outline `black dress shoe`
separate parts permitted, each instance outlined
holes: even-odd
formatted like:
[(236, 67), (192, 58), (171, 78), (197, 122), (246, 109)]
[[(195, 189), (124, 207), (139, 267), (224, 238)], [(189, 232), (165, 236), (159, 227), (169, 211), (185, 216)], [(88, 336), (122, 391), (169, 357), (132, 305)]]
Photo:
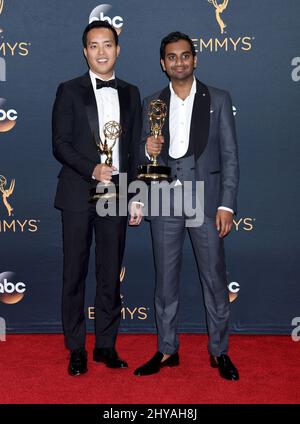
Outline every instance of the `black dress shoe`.
[(162, 362), (163, 357), (163, 353), (159, 352), (157, 352), (149, 361), (142, 366), (138, 368), (134, 371), (134, 374), (138, 376), (142, 376), (154, 374), (159, 372), (161, 368), (166, 367), (166, 366), (171, 367), (178, 366), (179, 364), (179, 356), (178, 352), (172, 355), (164, 361)]
[(115, 349), (113, 348), (95, 348), (93, 354), (93, 360), (97, 362), (103, 362), (107, 367), (112, 368), (128, 368), (128, 365), (124, 360), (120, 359)]
[(238, 371), (231, 361), (228, 355), (224, 354), (223, 354), (215, 358), (212, 355), (210, 358), (210, 365), (214, 368), (218, 368), (220, 374), (224, 379), (237, 381), (238, 379), (239, 381), (239, 375)]
[(70, 359), (68, 369), (68, 373), (72, 376), (77, 376), (86, 373), (88, 369), (87, 368), (87, 352), (82, 348), (79, 349), (71, 351)]

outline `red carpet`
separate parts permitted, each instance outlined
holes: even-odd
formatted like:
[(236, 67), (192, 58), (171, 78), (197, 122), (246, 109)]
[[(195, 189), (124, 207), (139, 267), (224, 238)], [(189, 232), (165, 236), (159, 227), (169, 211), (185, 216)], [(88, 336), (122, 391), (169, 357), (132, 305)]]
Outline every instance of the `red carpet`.
[(157, 375), (145, 377), (137, 377), (133, 375), (133, 370), (151, 357), (156, 352), (156, 337), (152, 335), (120, 335), (118, 339), (118, 351), (121, 357), (128, 361), (130, 368), (126, 370), (111, 370), (102, 365), (91, 361), (94, 337), (89, 334), (87, 347), (89, 355), (89, 370), (87, 374), (77, 377), (71, 377), (66, 373), (68, 353), (64, 348), (62, 335), (8, 335), (6, 342), (0, 342), (0, 391), (2, 404), (21, 404), (25, 403), (50, 404), (91, 404), (138, 404), (163, 403), (182, 404), (221, 403), (225, 404), (286, 403), (300, 403), (300, 343), (295, 342), (288, 336), (230, 336), (230, 356), (240, 372), (240, 381), (232, 382), (221, 379), (217, 370), (208, 367), (207, 338), (203, 335), (184, 335), (180, 336), (181, 346), (180, 352), (181, 364), (178, 368), (165, 368)]

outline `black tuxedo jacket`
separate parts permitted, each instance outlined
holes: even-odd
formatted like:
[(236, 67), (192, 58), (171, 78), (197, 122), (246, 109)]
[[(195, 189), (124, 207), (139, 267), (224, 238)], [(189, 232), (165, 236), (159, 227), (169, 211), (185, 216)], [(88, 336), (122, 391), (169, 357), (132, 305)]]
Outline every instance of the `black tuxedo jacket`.
[[(93, 170), (100, 161), (96, 146), (94, 141), (93, 134), (99, 135), (99, 129), (97, 105), (89, 73), (59, 85), (53, 109), (52, 123), (53, 139), (53, 153), (56, 158), (63, 166), (58, 176), (59, 180), (55, 200), (55, 207), (62, 209), (74, 211), (82, 211), (89, 208), (89, 190), (96, 183), (92, 178)], [(138, 88), (117, 78), (117, 87), (120, 106), (120, 121), (122, 132), (119, 142), (119, 154), (120, 172), (127, 173), (129, 182), (135, 177), (138, 160), (138, 149), (141, 125), (141, 107), (140, 96)]]
[[(224, 206), (230, 208), (235, 212), (237, 211), (237, 196), (239, 177), (238, 152), (236, 138), (235, 124), (233, 115), (231, 98), (228, 92), (213, 87), (207, 86), (197, 80), (196, 92), (192, 112), (189, 143), (194, 147), (196, 181), (204, 181), (204, 188), (205, 214), (210, 217), (215, 217), (218, 206)], [(145, 163), (145, 144), (150, 132), (148, 112), (151, 101), (159, 98), (165, 102), (169, 112), (171, 91), (168, 86), (162, 90), (146, 98), (143, 104), (143, 127), (142, 131), (140, 157)], [(163, 129), (164, 143), (161, 153), (158, 157), (159, 164), (167, 165), (168, 161), (169, 142), (170, 138), (169, 127), (169, 114), (168, 112)]]

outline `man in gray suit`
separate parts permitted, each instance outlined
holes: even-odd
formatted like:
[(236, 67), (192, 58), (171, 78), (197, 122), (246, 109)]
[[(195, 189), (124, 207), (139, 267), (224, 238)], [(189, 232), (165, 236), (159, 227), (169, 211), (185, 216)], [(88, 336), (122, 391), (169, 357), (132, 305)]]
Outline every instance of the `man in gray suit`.
[[(159, 216), (150, 218), (156, 271), (155, 312), (158, 335), (158, 352), (146, 363), (134, 371), (135, 375), (143, 376), (158, 373), (162, 367), (179, 365), (177, 328), (179, 299), (178, 294), (182, 252), (185, 235), (188, 230), (194, 250), (204, 294), (209, 340), (210, 365), (218, 369), (221, 377), (231, 380), (239, 380), (239, 374), (228, 355), (229, 298), (226, 279), (226, 270), (223, 239), (231, 230), (235, 211), (239, 174), (235, 128), (230, 95), (226, 92), (203, 84), (194, 77), (197, 60), (194, 45), (188, 36), (179, 32), (173, 32), (162, 40), (160, 49), (161, 65), (171, 82), (168, 87), (144, 100), (143, 148), (143, 160), (159, 154), (159, 163), (170, 167), (177, 186), (187, 181), (204, 181), (204, 219), (202, 225), (194, 227), (186, 227), (186, 216)], [(163, 129), (162, 135), (157, 138), (149, 136), (150, 132), (147, 113), (152, 99), (162, 99), (167, 105), (168, 114)], [(196, 192), (193, 188), (192, 195), (195, 201)]]

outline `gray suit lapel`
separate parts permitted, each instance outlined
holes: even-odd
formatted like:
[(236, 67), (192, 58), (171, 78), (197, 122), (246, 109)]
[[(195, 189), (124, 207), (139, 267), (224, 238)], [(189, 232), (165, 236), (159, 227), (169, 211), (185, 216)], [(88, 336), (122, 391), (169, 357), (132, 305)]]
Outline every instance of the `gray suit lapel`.
[(195, 159), (198, 159), (203, 152), (207, 144), (209, 134), (210, 120), (210, 95), (207, 87), (199, 81), (197, 79), (197, 90), (195, 95), (193, 108), (191, 122), (189, 143), (193, 143), (195, 155)]

